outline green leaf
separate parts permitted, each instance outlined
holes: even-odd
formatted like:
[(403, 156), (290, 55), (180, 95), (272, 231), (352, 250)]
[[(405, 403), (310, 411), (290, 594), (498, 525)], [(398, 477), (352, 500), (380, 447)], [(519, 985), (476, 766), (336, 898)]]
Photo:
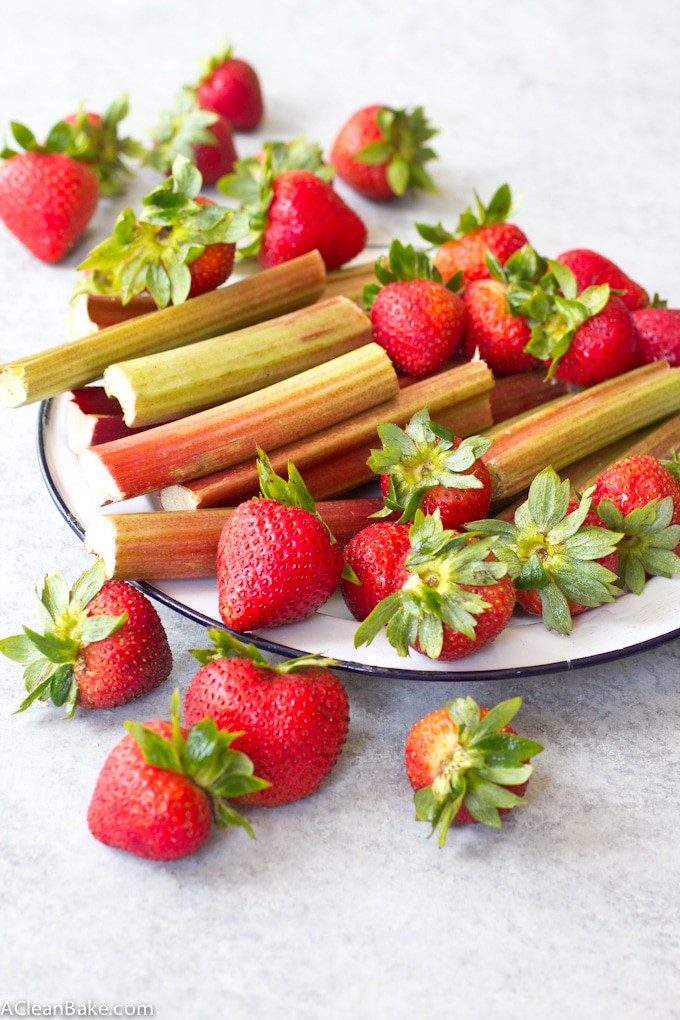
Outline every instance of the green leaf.
[(66, 703), (71, 693), (72, 686), (76, 686), (76, 696), (77, 694), (77, 685), (74, 680), (72, 668), (69, 666), (62, 666), (53, 674), (50, 686), (50, 697), (54, 705), (59, 707)]
[(496, 784), (509, 785), (520, 785), (529, 779), (533, 771), (533, 767), (530, 763), (514, 767), (480, 767), (476, 769), (477, 774), (480, 778)]
[(183, 773), (182, 763), (175, 747), (171, 741), (145, 726), (136, 722), (126, 721), (125, 726), (130, 734), (140, 747), (142, 755), (147, 763), (159, 768), (181, 774)]
[(432, 821), (435, 816), (437, 809), (437, 802), (431, 786), (425, 786), (416, 791), (414, 795), (414, 803), (417, 821)]
[(24, 632), (42, 654), (52, 662), (59, 664), (74, 662), (79, 649), (79, 641), (68, 637), (61, 637), (49, 633), (41, 635), (27, 627), (24, 627)]
[(496, 807), (486, 801), (474, 790), (468, 789), (464, 799), (464, 804), (471, 815), (479, 822), (489, 827), (499, 829), (502, 827), (501, 820)]
[(552, 582), (540, 590), (540, 594), (542, 605), (542, 618), (547, 629), (564, 634), (572, 632), (573, 624), (566, 597), (562, 593), (556, 583)]
[(404, 159), (398, 156), (394, 156), (388, 165), (386, 171), (386, 176), (388, 184), (395, 195), (402, 196), (406, 191), (409, 185), (410, 177), (409, 165)]
[(578, 290), (576, 278), (572, 270), (564, 264), (555, 260), (548, 259), (547, 263), (550, 270), (553, 274), (562, 293), (569, 301), (577, 298)]
[(18, 663), (25, 664), (43, 659), (43, 654), (26, 634), (19, 634), (0, 639), (0, 652), (8, 658)]
[(472, 744), (485, 737), (502, 729), (510, 723), (521, 707), (522, 701), (521, 697), (516, 697), (499, 703), (486, 714), (476, 727), (471, 739)]
[(532, 740), (510, 733), (497, 733), (476, 741), (475, 748), (484, 754), (485, 763), (486, 767), (498, 767), (509, 768), (518, 767), (543, 750), (543, 746)]
[(30, 150), (37, 145), (35, 136), (29, 128), (19, 122), (11, 121), (10, 126), (13, 136), (19, 146), (23, 149)]
[(474, 731), (479, 724), (480, 718), (480, 709), (478, 704), (472, 697), (468, 696), (464, 698), (452, 699), (446, 703), (446, 710), (460, 729), (465, 729), (471, 732)]
[(388, 162), (392, 151), (390, 147), (383, 142), (377, 141), (368, 144), (354, 154), (353, 159), (358, 162), (368, 165), (380, 165)]
[(39, 699), (44, 701), (48, 694), (52, 679), (52, 671), (41, 682), (34, 687), (28, 695), (21, 703), (16, 711), (17, 714), (24, 711), (35, 701)]
[(45, 575), (42, 592), (39, 597), (41, 602), (54, 622), (59, 617), (67, 611), (71, 595), (69, 589), (68, 583), (61, 572), (54, 570)]
[(81, 643), (94, 643), (107, 638), (122, 628), (128, 621), (128, 614), (124, 613), (119, 616), (104, 615), (104, 614), (88, 616), (83, 622), (80, 631)]

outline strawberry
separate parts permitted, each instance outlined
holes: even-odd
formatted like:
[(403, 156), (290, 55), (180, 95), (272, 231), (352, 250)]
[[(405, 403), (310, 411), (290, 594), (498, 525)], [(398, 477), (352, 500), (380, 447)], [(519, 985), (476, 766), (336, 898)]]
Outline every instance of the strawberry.
[(242, 236), (245, 224), (234, 212), (199, 195), (202, 179), (198, 170), (183, 156), (176, 156), (171, 177), (147, 194), (142, 201), (143, 210), (137, 218), (131, 208), (124, 209), (117, 219), (112, 236), (97, 246), (78, 267), (87, 272), (75, 291), (91, 291), (118, 296), (125, 305), (136, 295), (148, 291), (159, 307), (180, 303), (189, 298), (217, 287), (227, 279), (233, 267), (236, 240)]
[(67, 115), (64, 120), (72, 129), (68, 153), (91, 166), (98, 178), (100, 195), (109, 196), (115, 195), (123, 191), (128, 179), (133, 173), (127, 162), (129, 158), (140, 160), (145, 154), (144, 146), (133, 138), (119, 135), (120, 122), (129, 114), (128, 95), (121, 95), (102, 114), (81, 108), (77, 112)]
[[(395, 563), (392, 590), (361, 623), (355, 634), (355, 646), (370, 642), (387, 623), (387, 638), (400, 655), (408, 655), (409, 647), (435, 659), (451, 660), (460, 658), (484, 646), (498, 636), (509, 622), (515, 604), (515, 589), (505, 566), (490, 555), (493, 539), (475, 540), (442, 528), (439, 512), (426, 517), (419, 509), (409, 530), (410, 547), (402, 560)], [(407, 579), (400, 584), (403, 569), (407, 572)]]
[(396, 368), (416, 377), (428, 376), (433, 373), (458, 350), (465, 330), (467, 318), (465, 306), (456, 292), (461, 277), (454, 277), (445, 284), (425, 253), (394, 240), (390, 246), (388, 258), (379, 258), (374, 265), (378, 283), (364, 287), (364, 306), (370, 314), (374, 340), (386, 350)]
[(334, 170), (323, 163), (318, 146), (306, 145), (301, 138), (289, 143), (266, 142), (260, 155), (237, 161), (235, 173), (222, 178), (218, 183), (219, 190), (240, 203), (240, 212), (248, 218), (250, 233), (238, 250), (241, 257), (256, 258), (265, 269), (316, 249), (320, 251), (328, 270), (338, 268), (358, 254), (365, 246), (367, 235), (365, 224), (334, 190), (330, 183)]
[(540, 744), (518, 735), (509, 724), (521, 706), (521, 698), (508, 699), (491, 709), (479, 705), (470, 697), (452, 699), (442, 708), (434, 710), (413, 725), (405, 742), (405, 764), (407, 776), (415, 794), (416, 820), (430, 821), (433, 831), (439, 830), (439, 845), (443, 846), (452, 821), (464, 823), (479, 822), (494, 828), (501, 828), (501, 816), (518, 805), (526, 803), (524, 796), (533, 768), (528, 759), (544, 750)]
[(211, 717), (222, 730), (241, 731), (233, 745), (250, 758), (257, 773), (269, 782), (268, 788), (248, 793), (239, 799), (240, 803), (272, 807), (292, 802), (308, 796), (316, 790), (333, 769), (345, 744), (349, 725), (349, 704), (344, 686), (330, 668), (335, 661), (309, 656), (274, 664), (268, 662), (253, 645), (246, 645), (224, 631), (210, 629), (208, 633), (215, 645), (210, 649), (191, 650), (202, 666), (189, 683), (185, 697), (185, 714), (187, 725)]
[(313, 500), (293, 464), (289, 464), (289, 482), (275, 475), (265, 454), (258, 449), (258, 469), (262, 497), (247, 501), (236, 507), (226, 523), (219, 539), (217, 557), (217, 577), (220, 615), (226, 626), (241, 630), (276, 626), (305, 619), (329, 599), (339, 584), (344, 565), (342, 551), (318, 514)]
[(412, 520), (417, 509), (428, 515), (439, 509), (443, 528), (455, 530), (470, 521), (486, 515), (490, 507), (492, 484), (490, 473), (480, 458), (490, 447), (492, 441), (476, 435), (465, 439), (454, 438), (449, 430), (431, 420), (427, 408), (422, 408), (403, 429), (393, 424), (383, 424), (377, 430), (384, 448), (372, 451), (367, 464), (380, 475), (385, 507), (381, 514), (400, 513), (400, 523)]
[(611, 290), (607, 283), (589, 287), (579, 292), (577, 279), (569, 267), (559, 262), (548, 260), (549, 272), (544, 280), (544, 287), (554, 290), (552, 311), (533, 329), (527, 350), (549, 364), (548, 374), (582, 387), (588, 387), (629, 371), (641, 364), (641, 354), (638, 333), (631, 314), (623, 302)]
[(472, 522), (465, 527), (475, 535), (494, 539), (493, 554), (507, 567), (516, 587), (518, 601), (531, 611), (539, 610), (548, 629), (565, 634), (572, 630), (571, 607), (594, 607), (614, 600), (621, 590), (615, 586), (616, 574), (607, 568), (605, 558), (614, 555), (622, 534), (589, 523), (592, 488), (587, 490), (577, 504), (571, 503), (569, 480), (562, 481), (550, 465), (539, 473), (531, 483), (527, 499), (516, 511), (513, 523), (498, 519), (489, 519)]
[(355, 619), (363, 621), (382, 600), (400, 588), (408, 579), (409, 575), (405, 567), (405, 560), (410, 551), (409, 526), (395, 521), (374, 521), (355, 534), (344, 549), (345, 560), (358, 580), (358, 584), (343, 578), (341, 582), (341, 589), (344, 600)]
[(218, 826), (240, 825), (253, 837), (250, 823), (228, 803), (228, 799), (266, 788), (266, 782), (254, 776), (252, 763), (244, 753), (230, 747), (238, 735), (218, 728), (214, 720), (206, 719), (187, 730), (179, 725), (179, 692), (175, 691), (171, 705), (172, 721), (152, 720), (143, 725), (127, 721), (128, 732), (111, 751), (99, 774), (88, 809), (87, 820), (91, 834), (101, 842), (143, 858), (162, 861), (177, 860), (195, 853), (209, 837), (214, 819)]
[(487, 252), (487, 266), (492, 279), (476, 279), (466, 286), (463, 297), (467, 311), (468, 323), (463, 342), (463, 351), (469, 359), (478, 354), (496, 375), (509, 375), (530, 370), (539, 366), (540, 362), (527, 348), (532, 336), (532, 327), (543, 319), (552, 309), (551, 297), (542, 287), (547, 263), (531, 248), (526, 246), (511, 254), (503, 267), (495, 257)]
[(557, 257), (557, 261), (567, 266), (575, 276), (578, 291), (608, 283), (611, 290), (622, 292), (619, 296), (630, 311), (649, 305), (649, 296), (644, 288), (633, 280), (614, 263), (605, 257), (589, 249), (574, 249), (565, 252)]
[(680, 367), (680, 310), (657, 306), (650, 306), (633, 311), (633, 317), (640, 340), (641, 355), (644, 364), (659, 360), (667, 360), (672, 367)]
[(255, 129), (260, 123), (264, 114), (264, 107), (261, 86), (258, 76), (251, 64), (244, 60), (232, 56), (233, 48), (225, 43), (217, 54), (204, 63), (202, 77), (196, 89), (199, 106), (205, 110), (214, 111), (229, 121), (235, 131), (249, 131)]
[(625, 585), (637, 595), (643, 590), (647, 575), (669, 577), (680, 571), (680, 483), (672, 462), (665, 463), (647, 455), (635, 455), (621, 459), (602, 472), (596, 481), (592, 495), (593, 504), (606, 527), (613, 528), (624, 536), (618, 547), (620, 583)]
[(160, 685), (171, 674), (172, 656), (163, 626), (152, 604), (138, 589), (123, 581), (105, 581), (104, 561), (98, 558), (76, 582), (71, 590), (61, 573), (53, 571), (46, 576), (39, 598), (46, 629), (42, 635), (26, 627), (23, 634), (0, 639), (0, 653), (24, 665), (24, 677), (28, 695), (18, 709), (24, 710), (37, 699), (50, 700), (57, 706), (66, 705), (68, 717), (74, 714), (76, 706), (94, 709), (110, 709), (127, 703)]
[(462, 272), (465, 284), (481, 279), (488, 279), (490, 274), (486, 259), (487, 250), (503, 267), (510, 256), (528, 243), (528, 239), (522, 230), (506, 220), (513, 210), (511, 192), (508, 184), (503, 184), (497, 190), (486, 207), (475, 192), (477, 211), (469, 207), (460, 216), (457, 228), (451, 233), (441, 223), (435, 226), (420, 223), (416, 224), (419, 233), (426, 240), (438, 248), (433, 258), (434, 264), (446, 280), (458, 272)]
[(61, 121), (51, 129), (44, 145), (39, 144), (30, 130), (14, 121), (11, 126), (14, 139), (23, 152), (6, 147), (0, 153), (3, 162), (0, 166), (0, 218), (8, 229), (42, 262), (55, 263), (63, 259), (83, 234), (97, 207), (99, 195), (99, 180), (91, 167), (68, 154), (72, 133), (72, 128)]
[(407, 190), (435, 191), (434, 184), (424, 167), (425, 162), (436, 158), (436, 153), (425, 144), (438, 132), (430, 126), (421, 106), (414, 109), (397, 109), (376, 104), (362, 108), (354, 113), (341, 128), (332, 146), (330, 161), (337, 171), (339, 178), (364, 197), (375, 200), (387, 200), (404, 195)]
[(165, 173), (170, 173), (176, 155), (182, 155), (194, 163), (201, 175), (205, 186), (214, 185), (222, 176), (233, 172), (237, 157), (231, 124), (226, 118), (210, 110), (201, 109), (197, 103), (195, 90), (184, 88), (177, 96), (171, 108), (163, 113), (159, 123), (152, 133), (154, 144), (145, 161)]

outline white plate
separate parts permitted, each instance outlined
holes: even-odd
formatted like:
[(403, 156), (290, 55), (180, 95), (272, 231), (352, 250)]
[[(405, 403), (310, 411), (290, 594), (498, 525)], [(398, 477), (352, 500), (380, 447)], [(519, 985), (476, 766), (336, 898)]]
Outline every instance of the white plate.
[[(626, 594), (611, 603), (577, 617), (571, 636), (550, 634), (539, 619), (517, 610), (509, 626), (490, 646), (455, 662), (435, 662), (414, 651), (407, 659), (399, 656), (381, 634), (370, 645), (355, 649), (353, 642), (356, 623), (337, 594), (317, 614), (302, 623), (254, 632), (247, 637), (263, 649), (288, 656), (314, 652), (338, 659), (344, 669), (387, 677), (413, 679), (479, 680), (530, 675), (570, 669), (624, 656), (680, 635), (680, 578), (650, 580), (641, 596)], [(65, 432), (65, 411), (68, 398), (64, 393), (41, 405), (38, 434), (38, 448), (41, 467), (48, 490), (66, 520), (81, 539), (89, 522), (99, 514), (156, 510), (151, 497), (139, 497), (102, 509), (91, 499), (76, 457), (68, 449)], [(166, 581), (144, 581), (138, 585), (153, 597), (204, 626), (223, 626), (219, 618), (216, 580), (210, 579)]]

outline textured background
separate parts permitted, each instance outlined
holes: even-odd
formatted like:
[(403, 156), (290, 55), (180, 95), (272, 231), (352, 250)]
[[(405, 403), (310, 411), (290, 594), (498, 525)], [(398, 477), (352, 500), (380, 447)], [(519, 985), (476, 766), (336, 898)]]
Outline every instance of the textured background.
[[(347, 677), (352, 713), (350, 739), (336, 771), (315, 797), (276, 811), (252, 811), (256, 842), (239, 832), (216, 835), (194, 859), (157, 866), (105, 848), (89, 836), (84, 819), (96, 774), (126, 719), (165, 716), (172, 685), (185, 686), (195, 667), (186, 649), (203, 643), (203, 629), (161, 608), (177, 663), (168, 685), (127, 709), (81, 716), (67, 724), (48, 709), (12, 716), (21, 695), (18, 668), (0, 662), (0, 878), (3, 890), (0, 1001), (154, 1003), (157, 1017), (312, 1018), (439, 1016), (533, 1018), (677, 1017), (678, 889), (678, 641), (606, 666), (509, 682), (465, 685), (464, 691), (487, 701), (522, 694), (521, 729), (545, 744), (530, 788), (530, 806), (515, 813), (499, 835), (476, 827), (453, 833), (442, 851), (413, 820), (411, 794), (401, 767), (402, 742), (412, 722), (460, 690), (441, 682), (411, 683)], [(642, 12), (619, 3), (377, 2), (195, 2), (120, 0), (117, 4), (59, 5), (32, 0), (3, 9), (0, 37), (0, 118), (28, 122), (38, 134), (84, 99), (96, 110), (127, 89), (132, 105), (129, 133), (143, 135), (179, 85), (194, 78), (197, 61), (227, 35), (262, 74), (268, 117), (257, 136), (238, 136), (241, 155), (255, 151), (261, 139), (305, 134), (327, 147), (347, 115), (366, 103), (423, 104), (440, 131), (437, 196), (379, 208), (351, 199), (368, 221), (373, 241), (412, 237), (415, 218), (452, 224), (476, 188), (484, 198), (506, 179), (523, 202), (517, 218), (539, 250), (551, 256), (572, 246), (596, 247), (678, 307), (678, 102), (680, 98), (680, 14), (672, 0), (651, 0)], [(89, 561), (44, 491), (34, 451), (36, 408), (2, 413), (0, 426), (0, 621), (4, 635), (33, 620), (33, 586), (52, 565), (74, 578)], [(123, 202), (134, 203), (156, 179), (142, 173), (123, 200), (103, 202), (81, 247), (59, 267), (41, 265), (0, 228), (0, 361), (62, 341), (77, 261), (110, 227)]]

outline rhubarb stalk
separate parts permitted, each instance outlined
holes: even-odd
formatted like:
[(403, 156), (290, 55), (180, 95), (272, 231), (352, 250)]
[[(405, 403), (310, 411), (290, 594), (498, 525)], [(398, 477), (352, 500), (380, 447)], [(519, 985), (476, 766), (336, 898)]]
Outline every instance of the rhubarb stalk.
[(112, 362), (172, 349), (234, 329), (238, 329), (300, 308), (318, 299), (325, 286), (325, 267), (317, 251), (308, 254), (174, 306), (122, 322), (100, 331), (0, 366), (0, 405), (18, 407), (85, 384), (98, 378)]
[(386, 352), (377, 344), (370, 343), (330, 361), (256, 392), (132, 436), (83, 451), (80, 458), (86, 478), (101, 503), (126, 499), (228, 467), (255, 456), (257, 445), (269, 451), (339, 422), (387, 400), (398, 392), (396, 373)]

